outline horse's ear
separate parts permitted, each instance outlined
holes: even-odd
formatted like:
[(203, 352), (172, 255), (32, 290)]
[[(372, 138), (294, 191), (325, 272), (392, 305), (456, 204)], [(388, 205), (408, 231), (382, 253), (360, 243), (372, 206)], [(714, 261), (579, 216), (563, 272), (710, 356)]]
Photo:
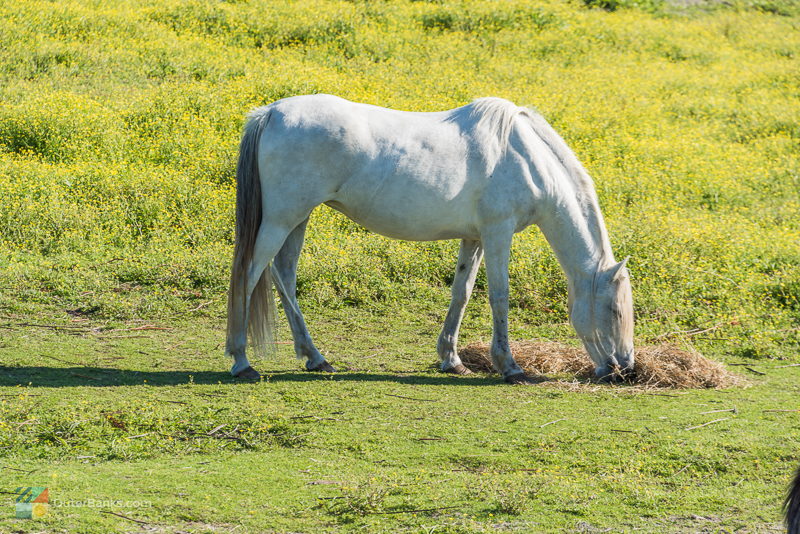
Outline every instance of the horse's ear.
[(628, 256), (620, 262), (611, 269), (610, 274), (610, 280), (615, 282), (619, 281), (628, 275), (625, 273), (624, 268), (629, 260), (630, 256)]

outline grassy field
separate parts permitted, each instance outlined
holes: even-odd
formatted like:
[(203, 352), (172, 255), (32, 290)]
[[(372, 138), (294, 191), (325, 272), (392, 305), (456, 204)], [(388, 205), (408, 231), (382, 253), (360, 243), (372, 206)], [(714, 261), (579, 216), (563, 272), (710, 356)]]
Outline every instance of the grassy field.
[[(219, 531), (333, 532), (628, 531), (767, 531), (777, 527), (783, 489), (799, 461), (797, 395), (800, 332), (800, 82), (800, 9), (790, 0), (751, 0), (690, 4), (635, 0), (459, 2), (65, 1), (26, 1), (0, 3), (0, 493), (0, 532)], [(561, 132), (594, 177), (617, 258), (631, 255), (638, 344), (667, 339), (727, 363), (752, 380), (749, 389), (639, 393), (630, 388), (558, 383), (526, 388), (504, 387), (496, 376), (452, 378), (435, 373), (435, 339), (446, 309), (457, 244), (394, 242), (365, 232), (333, 211), (321, 208), (313, 217), (299, 271), (299, 298), (319, 347), (343, 372), (333, 377), (307, 376), (282, 344), (278, 358), (257, 363), (268, 379), (256, 385), (232, 382), (222, 352), (226, 282), (232, 246), (235, 157), (240, 129), (247, 110), (282, 97), (317, 92), (408, 110), (441, 110), (492, 94), (538, 109)], [(511, 335), (517, 339), (543, 338), (575, 343), (566, 315), (566, 283), (542, 235), (531, 229), (516, 238), (512, 252)], [(41, 522), (13, 519), (15, 487), (48, 485), (54, 506)], [(485, 278), (481, 273), (462, 333), (464, 342), (490, 337)]]

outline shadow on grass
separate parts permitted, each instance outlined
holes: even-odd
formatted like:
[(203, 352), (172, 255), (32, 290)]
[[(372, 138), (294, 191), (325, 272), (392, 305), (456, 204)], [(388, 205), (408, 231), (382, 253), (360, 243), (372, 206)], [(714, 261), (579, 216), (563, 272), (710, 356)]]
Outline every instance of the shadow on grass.
[[(156, 386), (168, 386), (192, 383), (197, 384), (253, 384), (234, 379), (228, 372), (204, 371), (143, 371), (97, 367), (0, 366), (0, 387), (106, 387), (139, 385)], [(502, 381), (497, 377), (476, 376), (464, 377), (456, 377), (448, 375), (437, 375), (421, 372), (417, 374), (398, 374), (351, 372), (341, 372), (334, 374), (319, 374), (300, 371), (264, 371), (263, 383), (328, 381), (339, 382), (391, 382), (403, 384), (430, 385), (450, 385), (477, 386), (498, 385)]]

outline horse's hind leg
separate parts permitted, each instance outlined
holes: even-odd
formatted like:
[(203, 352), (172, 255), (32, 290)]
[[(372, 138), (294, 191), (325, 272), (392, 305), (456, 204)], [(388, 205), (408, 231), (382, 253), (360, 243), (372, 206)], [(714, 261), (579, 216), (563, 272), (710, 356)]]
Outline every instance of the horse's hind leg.
[(308, 219), (304, 219), (289, 235), (274, 260), (272, 266), (272, 272), (276, 288), (278, 289), (283, 307), (293, 335), (295, 351), (299, 359), (306, 359), (306, 369), (314, 371), (335, 372), (334, 368), (329, 364), (314, 345), (297, 302), (296, 295), (296, 274), (298, 262), (302, 247)]
[(534, 383), (522, 370), (515, 361), (510, 350), (508, 335), (509, 285), (508, 269), (511, 243), (513, 236), (513, 228), (497, 227), (482, 233), (482, 243), (485, 249), (486, 256), (485, 260), (486, 266), (487, 279), (489, 286), (489, 298), (493, 319), (493, 336), (491, 348), (491, 356), (495, 368), (504, 378), (506, 382), (514, 384), (529, 384)]
[[(251, 317), (251, 298), (267, 266), (275, 256), (288, 235), (289, 231), (281, 226), (262, 221), (258, 231), (253, 251), (253, 256), (247, 271), (247, 282), (246, 287), (243, 280), (238, 280), (232, 286), (235, 304), (229, 311), (233, 316), (229, 330), (227, 346), (227, 352), (235, 359), (231, 371), (234, 376), (247, 379), (256, 379), (260, 376), (252, 368), (246, 355), (247, 332), (249, 322), (253, 320), (259, 321), (266, 321), (266, 317)], [(265, 292), (270, 292), (272, 287), (266, 287)]]
[(469, 370), (464, 366), (457, 353), (457, 344), (460, 325), (473, 288), (480, 263), (483, 256), (483, 249), (479, 241), (462, 240), (459, 252), (458, 260), (451, 291), (452, 297), (448, 311), (437, 345), (437, 349), (441, 362), (441, 371), (457, 374), (468, 374)]

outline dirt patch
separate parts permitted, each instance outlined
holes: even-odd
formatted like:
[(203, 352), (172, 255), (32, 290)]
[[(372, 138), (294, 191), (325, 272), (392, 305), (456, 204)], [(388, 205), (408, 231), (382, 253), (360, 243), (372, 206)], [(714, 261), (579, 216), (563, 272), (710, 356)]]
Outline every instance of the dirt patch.
[[(727, 370), (723, 364), (706, 358), (698, 353), (685, 350), (669, 344), (637, 347), (635, 354), (635, 376), (627, 382), (645, 388), (678, 389), (721, 388), (747, 385), (745, 378)], [(560, 374), (571, 374), (574, 379), (589, 380), (593, 378), (594, 366), (584, 350), (554, 342), (540, 341), (511, 342), (511, 348), (517, 362), (529, 375)], [(489, 345), (484, 343), (471, 343), (458, 352), (465, 366), (475, 372), (493, 372), (489, 351)]]

